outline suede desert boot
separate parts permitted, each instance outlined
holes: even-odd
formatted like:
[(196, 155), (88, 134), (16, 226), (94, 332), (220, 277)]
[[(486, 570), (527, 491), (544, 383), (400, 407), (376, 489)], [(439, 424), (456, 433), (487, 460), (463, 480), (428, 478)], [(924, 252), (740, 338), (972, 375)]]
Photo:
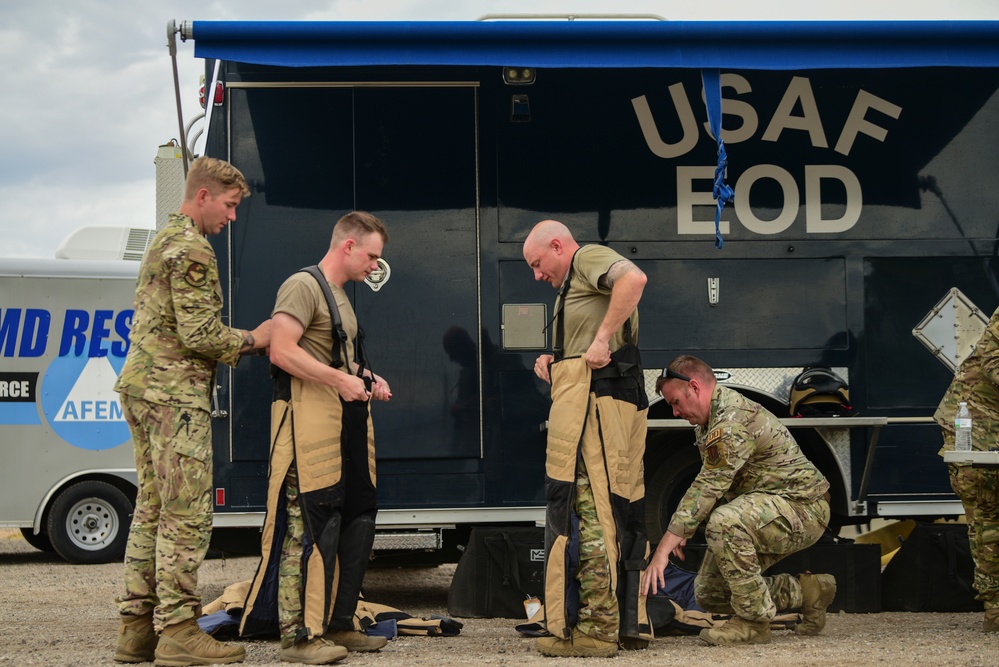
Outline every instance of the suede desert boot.
[(725, 646), (747, 644), (765, 644), (770, 643), (772, 638), (769, 620), (755, 621), (748, 620), (738, 616), (734, 616), (717, 627), (701, 630), (699, 636), (701, 640), (710, 645)]
[(999, 632), (999, 607), (985, 609), (983, 628), (983, 632)]
[(293, 643), (286, 647), (282, 647), (280, 654), (280, 659), (285, 662), (314, 665), (321, 665), (330, 664), (343, 659), (347, 656), (348, 650), (342, 646), (338, 646), (320, 637), (313, 637), (312, 639)]
[(194, 665), (226, 664), (240, 662), (246, 658), (243, 646), (219, 642), (201, 630), (195, 619), (191, 618), (180, 623), (168, 626), (162, 631), (155, 652), (155, 665), (166, 667), (186, 667)]
[(369, 652), (378, 651), (387, 644), (387, 638), (379, 636), (369, 636), (361, 632), (353, 630), (330, 630), (325, 633), (324, 638), (352, 652)]
[(537, 650), (543, 655), (555, 657), (612, 657), (618, 652), (618, 643), (600, 640), (578, 632), (574, 630), (572, 637), (567, 641), (556, 637), (541, 637), (536, 640)]
[(835, 597), (837, 588), (835, 578), (831, 575), (806, 573), (798, 576), (801, 587), (802, 603), (801, 608), (802, 622), (798, 624), (796, 630), (797, 634), (807, 636), (819, 634), (826, 625), (826, 610)]
[(154, 629), (151, 614), (141, 616), (129, 615), (121, 615), (121, 625), (115, 654), (113, 658), (116, 662), (132, 663), (151, 662), (154, 658), (154, 653), (158, 639)]

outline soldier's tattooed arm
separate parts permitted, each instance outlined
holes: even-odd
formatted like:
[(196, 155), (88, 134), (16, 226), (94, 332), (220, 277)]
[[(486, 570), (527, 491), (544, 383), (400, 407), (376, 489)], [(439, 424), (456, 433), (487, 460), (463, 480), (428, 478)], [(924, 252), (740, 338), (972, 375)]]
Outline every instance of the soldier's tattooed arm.
[(599, 278), (599, 285), (607, 289), (613, 290), (614, 285), (623, 274), (631, 272), (642, 273), (634, 263), (626, 259), (622, 259), (610, 266), (608, 271)]
[(240, 351), (242, 355), (250, 352), (254, 349), (255, 345), (255, 340), (252, 332), (246, 331), (241, 331), (244, 343)]

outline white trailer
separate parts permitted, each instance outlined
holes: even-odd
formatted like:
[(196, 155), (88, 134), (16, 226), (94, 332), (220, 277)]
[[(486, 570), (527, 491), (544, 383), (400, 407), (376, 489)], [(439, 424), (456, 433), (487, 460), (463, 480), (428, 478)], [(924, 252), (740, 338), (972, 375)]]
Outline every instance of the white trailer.
[(113, 385), (127, 354), (138, 262), (55, 259), (0, 259), (0, 451), (3, 462), (0, 471), (0, 527), (20, 528), (28, 542), (42, 550), (53, 550), (72, 563), (95, 563), (122, 559), (136, 492), (136, 478), (131, 440)]

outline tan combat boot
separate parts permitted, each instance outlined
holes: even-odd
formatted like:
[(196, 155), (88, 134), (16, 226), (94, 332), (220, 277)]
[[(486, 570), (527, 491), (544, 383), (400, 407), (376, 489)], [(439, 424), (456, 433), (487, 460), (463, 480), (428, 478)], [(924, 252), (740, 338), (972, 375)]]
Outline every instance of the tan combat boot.
[(999, 607), (991, 608), (985, 610), (983, 629), (984, 632), (999, 632)]
[(618, 652), (618, 643), (600, 640), (578, 632), (574, 629), (572, 637), (567, 641), (556, 637), (541, 637), (536, 640), (536, 647), (541, 654), (554, 657), (612, 657)]
[(765, 644), (770, 643), (772, 638), (769, 620), (755, 621), (748, 620), (738, 616), (734, 616), (717, 627), (701, 630), (699, 638), (707, 644), (721, 646), (749, 644)]
[(243, 646), (219, 642), (201, 630), (194, 618), (169, 626), (162, 631), (155, 652), (155, 665), (167, 667), (187, 667), (193, 665), (226, 664), (244, 661), (245, 651)]
[(796, 630), (797, 634), (807, 636), (820, 634), (826, 624), (826, 610), (835, 597), (837, 588), (835, 579), (832, 575), (824, 574), (811, 574), (807, 573), (798, 576), (801, 587), (802, 601), (801, 609), (802, 622), (798, 624)]
[(324, 635), (324, 639), (331, 641), (337, 645), (343, 647), (352, 652), (371, 652), (378, 651), (387, 644), (388, 639), (380, 636), (369, 636), (361, 632), (352, 630), (330, 630)]
[(153, 627), (152, 614), (142, 615), (143, 616), (127, 615), (121, 615), (121, 623), (116, 650), (113, 659), (118, 662), (133, 663), (149, 662), (153, 660), (158, 638)]
[(280, 658), (283, 661), (303, 664), (318, 665), (330, 664), (340, 660), (347, 656), (348, 650), (342, 646), (337, 646), (318, 636), (311, 639), (295, 643), (281, 649)]

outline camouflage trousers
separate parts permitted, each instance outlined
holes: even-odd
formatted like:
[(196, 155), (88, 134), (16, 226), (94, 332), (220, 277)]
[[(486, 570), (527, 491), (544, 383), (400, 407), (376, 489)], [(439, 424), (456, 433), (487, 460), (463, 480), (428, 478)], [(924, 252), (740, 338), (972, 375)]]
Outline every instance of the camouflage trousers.
[(778, 611), (798, 608), (801, 604), (801, 588), (797, 578), (787, 574), (764, 577), (761, 573), (783, 558), (815, 543), (828, 525), (830, 514), (828, 502), (823, 499), (809, 503), (793, 502), (778, 496), (761, 493), (748, 493), (714, 509), (706, 524), (707, 552), (695, 580), (695, 596), (702, 608), (713, 613), (734, 614), (749, 620), (769, 620), (774, 618)]
[(961, 500), (965, 510), (971, 553), (975, 567), (973, 585), (986, 609), (999, 607), (999, 469), (981, 469), (950, 464), (949, 471), (952, 488)]
[(618, 600), (612, 584), (611, 567), (606, 548), (603, 529), (598, 519), (596, 504), (585, 465), (580, 460), (577, 474), (575, 510), (579, 520), (579, 563), (576, 576), (580, 586), (580, 605), (576, 627), (579, 632), (606, 641), (618, 641), (620, 622)]
[(278, 570), (278, 593), (277, 601), (279, 629), (282, 646), (289, 646), (295, 641), (297, 633), (303, 626), (304, 621), (302, 600), (303, 586), (302, 560), (303, 554), (304, 522), (300, 500), (296, 465), (292, 463), (285, 477), (284, 488), (286, 507), (286, 530), (281, 551)]
[(212, 526), (212, 461), (210, 416), (207, 411), (188, 407), (160, 405), (122, 394), (120, 398), (124, 415), (132, 434), (139, 487), (124, 560), (125, 593), (115, 600), (122, 615), (145, 615), (151, 613), (157, 631), (200, 614), (200, 598), (196, 593), (198, 569), (208, 549)]

